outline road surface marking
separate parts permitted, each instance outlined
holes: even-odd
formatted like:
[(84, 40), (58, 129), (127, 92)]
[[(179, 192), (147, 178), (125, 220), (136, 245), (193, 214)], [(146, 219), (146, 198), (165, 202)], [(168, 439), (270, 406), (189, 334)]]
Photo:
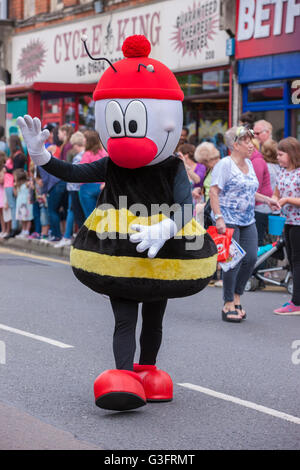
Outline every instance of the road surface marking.
[(31, 258), (41, 260), (54, 262), (63, 264), (68, 265), (70, 265), (69, 261), (62, 260), (54, 258), (43, 256), (41, 256), (29, 253), (26, 253), (19, 251), (7, 248), (2, 248), (2, 246), (0, 249), (0, 253), (12, 254), (18, 256)]
[(75, 347), (49, 338), (33, 334), (25, 331), (10, 327), (6, 325), (0, 324), (0, 329), (10, 332), (14, 333), (34, 339), (40, 341), (62, 348), (66, 349), (67, 348), (71, 348)]
[(295, 424), (300, 424), (300, 418), (270, 408), (248, 401), (240, 399), (236, 397), (225, 394), (206, 388), (192, 384), (188, 383), (178, 383), (177, 385), (209, 395), (216, 398), (235, 403), (242, 406), (253, 409), (260, 412), (291, 422)]

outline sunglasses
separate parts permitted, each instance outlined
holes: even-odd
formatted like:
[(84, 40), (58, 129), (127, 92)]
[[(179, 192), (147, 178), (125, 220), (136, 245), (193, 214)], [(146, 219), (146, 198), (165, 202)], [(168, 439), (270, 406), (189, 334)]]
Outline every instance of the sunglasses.
[(263, 130), (259, 132), (254, 132), (254, 135), (258, 135), (257, 136), (264, 132), (266, 132), (266, 129)]

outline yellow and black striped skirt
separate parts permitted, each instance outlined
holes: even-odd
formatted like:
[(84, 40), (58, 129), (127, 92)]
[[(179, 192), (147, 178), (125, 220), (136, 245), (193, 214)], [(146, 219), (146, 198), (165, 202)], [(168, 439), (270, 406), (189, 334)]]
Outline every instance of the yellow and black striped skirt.
[(178, 232), (175, 237), (167, 241), (154, 259), (148, 258), (147, 251), (139, 254), (136, 250), (136, 244), (129, 241), (130, 234), (135, 232), (129, 227), (133, 224), (152, 225), (162, 220), (166, 216), (159, 214), (149, 217), (137, 217), (126, 209), (117, 210), (113, 209), (103, 210), (95, 209), (80, 230), (71, 249), (71, 263), (75, 276), (84, 284), (96, 292), (114, 297), (125, 298), (140, 301), (147, 301), (188, 296), (201, 291), (209, 282), (216, 270), (217, 256), (216, 246), (211, 238), (201, 226), (193, 219)]

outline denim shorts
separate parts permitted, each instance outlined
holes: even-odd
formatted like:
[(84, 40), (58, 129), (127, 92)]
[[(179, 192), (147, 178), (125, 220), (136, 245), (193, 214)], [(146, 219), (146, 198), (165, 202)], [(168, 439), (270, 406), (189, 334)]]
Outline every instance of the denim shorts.
[(43, 206), (44, 207), (40, 207), (40, 221), (42, 226), (44, 226), (49, 225), (49, 221), (48, 212), (47, 208)]

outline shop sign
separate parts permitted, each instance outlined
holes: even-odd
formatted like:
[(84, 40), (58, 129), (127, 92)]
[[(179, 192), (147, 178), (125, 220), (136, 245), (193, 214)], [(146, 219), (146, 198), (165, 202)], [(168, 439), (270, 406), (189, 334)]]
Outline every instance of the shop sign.
[(106, 57), (114, 62), (123, 58), (122, 47), (125, 38), (133, 34), (144, 34), (149, 40), (152, 46), (151, 57), (163, 62), (175, 72), (226, 65), (228, 61), (226, 54), (226, 33), (219, 30), (219, 0), (167, 0), (138, 8), (110, 14), (101, 15), (80, 21), (20, 35), (13, 36), (13, 68), (12, 79), (13, 83), (20, 83), (36, 81), (53, 82), (96, 82), (108, 65), (103, 61), (93, 61), (88, 58), (81, 40), (83, 33), (89, 37), (87, 42), (90, 53), (95, 57)]
[(240, 59), (245, 58), (276, 54), (286, 52), (299, 51), (300, 31), (300, 0), (238, 0), (237, 23), (236, 58)]

